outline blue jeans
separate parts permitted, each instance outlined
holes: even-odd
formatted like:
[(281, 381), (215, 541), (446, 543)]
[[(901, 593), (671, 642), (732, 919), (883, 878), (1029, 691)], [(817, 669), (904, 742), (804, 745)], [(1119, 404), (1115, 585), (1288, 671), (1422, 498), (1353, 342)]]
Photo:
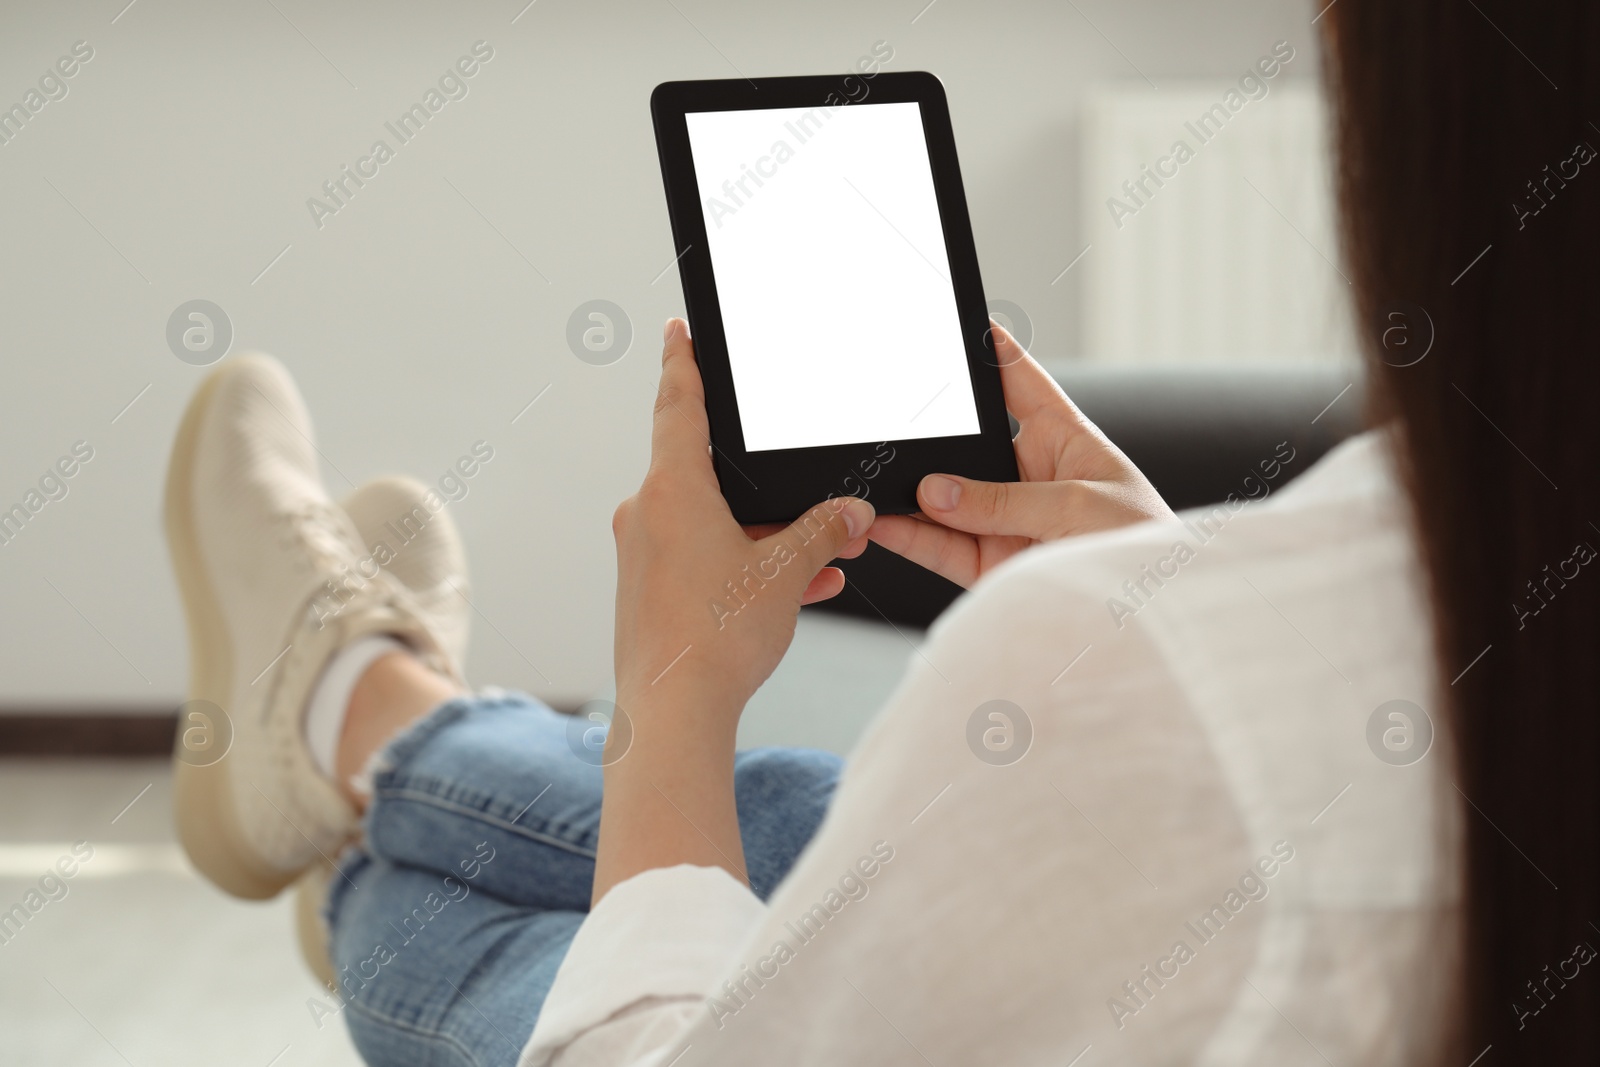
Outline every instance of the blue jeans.
[[(326, 905), (332, 959), (352, 1039), (371, 1067), (485, 1067), (514, 1064), (530, 1034), (565, 953), (589, 908), (602, 793), (602, 769), (567, 741), (572, 720), (523, 695), (463, 697), (444, 704), (391, 743), (376, 776), (364, 843), (343, 856)], [(734, 790), (751, 889), (764, 901), (783, 878), (822, 821), (842, 764), (834, 755), (807, 750), (770, 748), (742, 752), (736, 758)]]

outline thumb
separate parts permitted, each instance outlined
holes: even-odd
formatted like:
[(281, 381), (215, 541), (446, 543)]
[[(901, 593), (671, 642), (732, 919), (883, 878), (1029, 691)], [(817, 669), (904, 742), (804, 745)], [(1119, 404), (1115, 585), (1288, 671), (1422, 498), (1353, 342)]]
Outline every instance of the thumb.
[(917, 488), (918, 501), (926, 515), (941, 524), (967, 533), (1008, 535), (1042, 539), (1054, 536), (1063, 524), (1063, 518), (1071, 513), (1069, 498), (1075, 490), (1072, 482), (985, 482), (952, 475), (934, 474), (924, 478)]
[(768, 537), (762, 543), (770, 558), (777, 558), (785, 585), (799, 597), (819, 572), (851, 542), (864, 535), (875, 520), (875, 509), (864, 500), (853, 498), (832, 498), (812, 508), (783, 530)]
[(990, 318), (990, 326), (997, 363), (1002, 367), (1030, 357), (1026, 350), (1005, 327), (1000, 324), (998, 320)]

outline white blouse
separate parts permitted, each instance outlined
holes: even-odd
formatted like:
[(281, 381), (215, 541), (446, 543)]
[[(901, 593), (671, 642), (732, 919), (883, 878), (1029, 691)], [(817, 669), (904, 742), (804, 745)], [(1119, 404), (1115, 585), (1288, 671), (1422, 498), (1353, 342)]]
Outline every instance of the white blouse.
[(612, 889), (581, 926), (521, 1059), (522, 1067), (594, 1065), (1003, 1064), (1396, 1065), (1411, 1062), (1438, 1035), (1440, 982), (1456, 921), (1459, 799), (1428, 726), (1444, 720), (1419, 567), (1382, 436), (1371, 433), (1345, 443), (1289, 488), (1273, 491), (1296, 461), (1288, 445), (1240, 476), (1240, 493), (1222, 507), (1037, 547), (994, 570), (937, 622), (903, 682), (854, 751), (823, 827), (766, 905), (721, 869), (684, 866), (645, 872)]

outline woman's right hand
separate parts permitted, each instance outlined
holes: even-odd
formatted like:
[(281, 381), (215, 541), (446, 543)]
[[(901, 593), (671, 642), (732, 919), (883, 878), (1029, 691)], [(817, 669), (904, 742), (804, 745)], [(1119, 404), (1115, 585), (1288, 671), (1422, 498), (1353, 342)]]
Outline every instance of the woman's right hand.
[(1140, 471), (1077, 408), (1045, 370), (999, 324), (991, 324), (1007, 407), (1022, 427), (1014, 440), (1021, 482), (982, 482), (953, 475), (930, 474), (918, 486), (919, 515), (879, 516), (868, 534), (873, 541), (965, 587), (1017, 552), (1038, 543), (1175, 515)]

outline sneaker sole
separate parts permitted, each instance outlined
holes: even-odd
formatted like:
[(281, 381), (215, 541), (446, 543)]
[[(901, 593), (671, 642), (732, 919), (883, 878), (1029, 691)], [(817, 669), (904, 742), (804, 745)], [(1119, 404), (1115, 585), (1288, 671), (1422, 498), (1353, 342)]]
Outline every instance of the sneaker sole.
[(315, 977), (327, 988), (336, 989), (336, 974), (330, 957), (329, 934), (322, 919), (321, 910), (336, 870), (327, 864), (319, 861), (296, 883), (295, 904), (295, 926), (297, 939), (304, 961)]
[[(164, 524), (187, 621), (190, 651), (189, 700), (205, 700), (226, 711), (232, 692), (232, 651), (224, 619), (201, 563), (193, 509), (193, 478), (198, 436), (213, 395), (234, 364), (225, 364), (203, 382), (184, 413), (169, 462), (164, 501)], [(175, 742), (173, 768), (175, 816), (179, 838), (193, 865), (224, 891), (245, 899), (267, 899), (275, 896), (302, 872), (279, 869), (249, 848), (233, 803), (231, 753), (204, 767), (183, 760), (184, 723), (180, 722)]]

